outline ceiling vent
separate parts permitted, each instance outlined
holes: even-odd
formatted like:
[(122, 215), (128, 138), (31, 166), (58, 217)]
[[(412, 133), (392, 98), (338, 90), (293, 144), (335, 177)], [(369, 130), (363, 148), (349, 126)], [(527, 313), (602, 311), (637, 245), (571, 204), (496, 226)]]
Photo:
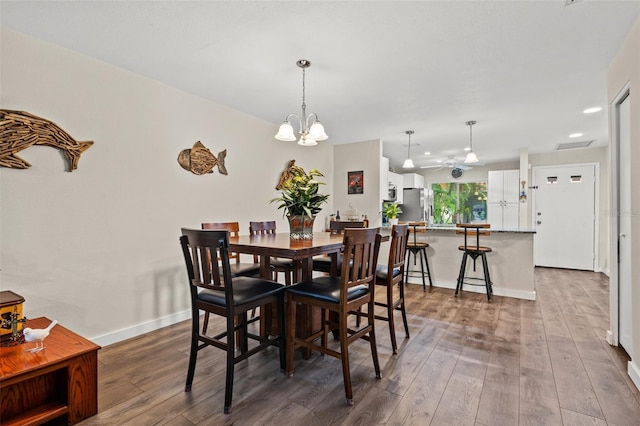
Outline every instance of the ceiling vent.
[(587, 141), (580, 141), (576, 142), (564, 143), (557, 144), (554, 150), (559, 151), (559, 150), (563, 150), (581, 148), (585, 148), (591, 145), (596, 140), (589, 140)]

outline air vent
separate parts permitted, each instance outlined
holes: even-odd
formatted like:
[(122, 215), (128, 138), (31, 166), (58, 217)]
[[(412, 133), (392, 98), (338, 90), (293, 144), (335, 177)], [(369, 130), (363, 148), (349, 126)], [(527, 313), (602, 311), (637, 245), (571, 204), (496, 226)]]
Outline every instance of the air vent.
[(591, 140), (587, 141), (583, 141), (575, 142), (563, 143), (557, 144), (554, 150), (556, 150), (556, 151), (569, 149), (584, 148), (590, 146), (596, 140)]

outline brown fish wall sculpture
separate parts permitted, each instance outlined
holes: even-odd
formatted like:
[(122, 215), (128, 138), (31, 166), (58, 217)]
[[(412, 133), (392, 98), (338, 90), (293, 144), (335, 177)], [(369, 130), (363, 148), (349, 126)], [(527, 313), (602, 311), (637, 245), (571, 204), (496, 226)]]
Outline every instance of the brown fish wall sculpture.
[(91, 141), (84, 141), (78, 142), (56, 124), (48, 120), (23, 111), (19, 111), (0, 109), (0, 166), (10, 168), (25, 169), (31, 166), (28, 162), (17, 156), (17, 153), (28, 148), (33, 145), (44, 145), (54, 147), (62, 150), (69, 162), (69, 173), (76, 169), (81, 155), (95, 142)]
[(199, 141), (194, 144), (192, 148), (181, 151), (178, 157), (178, 163), (186, 170), (198, 175), (209, 173), (213, 173), (213, 169), (217, 164), (219, 173), (224, 175), (228, 174), (225, 165), (226, 149), (220, 152), (217, 158)]

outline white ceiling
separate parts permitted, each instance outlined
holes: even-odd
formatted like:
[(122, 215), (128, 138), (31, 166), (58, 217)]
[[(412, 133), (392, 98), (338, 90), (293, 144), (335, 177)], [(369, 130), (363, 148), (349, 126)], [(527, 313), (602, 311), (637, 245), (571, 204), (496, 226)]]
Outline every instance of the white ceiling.
[[(330, 138), (325, 143), (337, 144), (382, 138), (385, 154), (397, 170), (407, 155), (407, 129), (413, 130), (411, 155), (417, 166), (431, 164), (435, 159), (455, 155), (461, 159), (469, 142), (468, 120), (478, 121), (473, 128), (473, 147), (483, 163), (517, 160), (521, 148), (527, 147), (530, 153), (549, 152), (559, 143), (596, 139), (592, 146), (607, 145), (606, 69), (640, 12), (640, 1), (578, 1), (566, 7), (564, 0), (542, 1), (512, 1), (326, 1), (282, 2), (180, 1), (164, 2), (124, 1), (120, 2), (0, 1), (1, 25), (43, 39), (273, 122), (275, 129), (288, 113), (301, 113), (302, 72), (294, 63), (303, 57), (313, 62), (306, 75), (307, 112), (317, 112)], [(596, 105), (604, 110), (588, 116), (581, 111)], [(569, 133), (582, 132), (583, 136), (570, 140)]]

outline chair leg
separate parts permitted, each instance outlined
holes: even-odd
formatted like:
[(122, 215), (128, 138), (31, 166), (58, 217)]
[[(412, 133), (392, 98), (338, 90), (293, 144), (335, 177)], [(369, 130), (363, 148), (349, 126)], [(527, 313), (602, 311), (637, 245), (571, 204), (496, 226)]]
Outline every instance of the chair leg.
[(185, 392), (191, 391), (192, 384), (194, 376), (197, 357), (198, 347), (198, 333), (200, 324), (199, 323), (199, 313), (193, 313), (191, 339), (191, 344), (190, 353), (187, 376), (185, 387)]
[[(406, 253), (405, 272), (405, 282), (408, 282), (409, 274), (409, 267), (411, 255), (411, 250), (407, 248)], [(415, 254), (414, 256), (414, 262), (415, 260)]]
[[(426, 291), (426, 284), (424, 275), (424, 271), (423, 254), (422, 249), (420, 249), (420, 257), (421, 275), (423, 287), (423, 292)], [(414, 257), (415, 259), (415, 254)]]
[(429, 281), (430, 287), (434, 287), (433, 286), (430, 269), (428, 259), (426, 248), (425, 247), (423, 254), (424, 252), (425, 264), (426, 262), (427, 273)]
[(286, 353), (285, 368), (287, 377), (292, 377), (294, 373), (293, 362), (294, 358), (295, 344), (296, 314), (296, 302), (289, 296), (287, 296), (286, 307), (286, 319), (285, 321), (287, 329), (286, 336)]
[(395, 332), (394, 315), (393, 285), (387, 285), (387, 306), (386, 304), (388, 323), (389, 327), (389, 331), (393, 354), (397, 354), (397, 345)]
[(280, 368), (281, 372), (285, 372), (286, 360), (286, 340), (285, 335), (286, 331), (285, 324), (285, 311), (284, 294), (281, 294), (277, 300), (277, 315), (278, 337), (279, 341), (278, 343), (280, 363)]
[(461, 267), (457, 282), (455, 294), (457, 296), (460, 290), (461, 292), (462, 290), (462, 286), (466, 269), (467, 258), (467, 254), (468, 253), (464, 252), (461, 264)]
[(209, 312), (205, 312), (204, 315), (202, 331), (203, 334), (206, 334), (208, 326), (209, 318)]
[(369, 317), (368, 315), (369, 326), (371, 327), (369, 333), (369, 338), (374, 366), (375, 374), (377, 379), (382, 379), (381, 372), (378, 356), (376, 340), (375, 333), (375, 316), (373, 311), (374, 307), (374, 301), (372, 298), (368, 304)]
[(404, 282), (400, 281), (398, 285), (399, 286), (400, 302), (401, 302), (399, 306), (401, 311), (404, 326), (406, 335), (406, 339), (410, 337), (406, 313), (405, 303), (404, 288)]
[(483, 269), (486, 289), (488, 301), (491, 302), (492, 300), (492, 283), (490, 278), (486, 255), (485, 253), (482, 253)]
[(231, 408), (233, 388), (234, 371), (235, 361), (235, 341), (234, 322), (234, 318), (231, 316), (227, 318), (227, 355), (226, 378), (225, 391), (224, 414), (228, 414), (231, 412)]
[(347, 331), (346, 317), (340, 317), (339, 320), (340, 344), (341, 348), (341, 358), (343, 374), (344, 387), (345, 389), (346, 403), (351, 406), (354, 404), (353, 399), (351, 378), (350, 374), (348, 346), (349, 342)]

